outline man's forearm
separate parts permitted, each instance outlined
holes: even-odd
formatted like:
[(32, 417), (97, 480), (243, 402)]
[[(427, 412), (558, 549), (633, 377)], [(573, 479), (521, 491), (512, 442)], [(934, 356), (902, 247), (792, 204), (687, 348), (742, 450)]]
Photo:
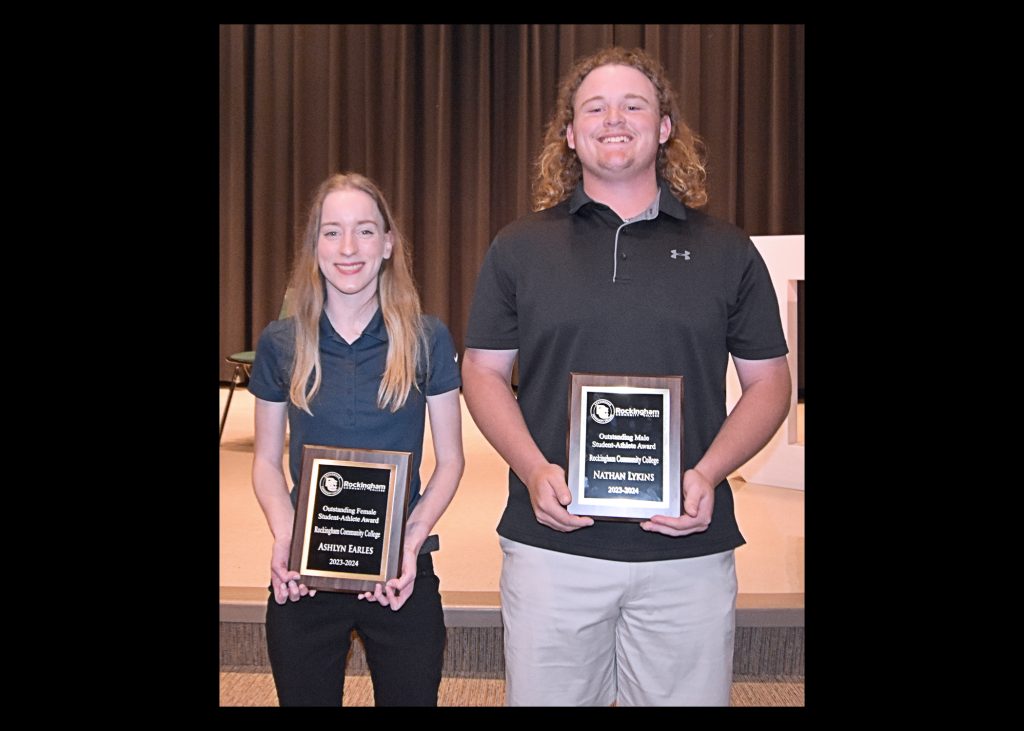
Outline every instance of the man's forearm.
[(716, 485), (755, 455), (768, 443), (785, 418), (789, 408), (791, 393), (790, 374), (783, 357), (781, 366), (774, 369), (769, 376), (749, 385), (744, 391), (707, 451), (695, 468), (708, 479), (712, 485)]
[(508, 380), (496, 371), (476, 366), (468, 356), (463, 365), (463, 391), (469, 411), (482, 434), (521, 479), (526, 482), (529, 474), (548, 462), (534, 440), (527, 427), (517, 400), (511, 390)]

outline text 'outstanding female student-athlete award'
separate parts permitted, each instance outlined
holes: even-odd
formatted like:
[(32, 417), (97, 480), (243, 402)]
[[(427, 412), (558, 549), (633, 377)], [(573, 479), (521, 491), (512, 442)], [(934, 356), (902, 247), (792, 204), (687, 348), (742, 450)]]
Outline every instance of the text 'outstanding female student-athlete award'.
[(579, 373), (572, 372), (569, 402), (568, 469), (567, 483), (573, 497), (567, 509), (571, 514), (592, 516), (596, 519), (641, 521), (658, 514), (678, 517), (681, 513), (682, 427), (682, 376), (639, 376)]
[(301, 573), (301, 582), (310, 588), (346, 592), (372, 591), (376, 585), (399, 575), (405, 521), (409, 498), (411, 453), (379, 450), (362, 450), (305, 444), (296, 512), (288, 569)]

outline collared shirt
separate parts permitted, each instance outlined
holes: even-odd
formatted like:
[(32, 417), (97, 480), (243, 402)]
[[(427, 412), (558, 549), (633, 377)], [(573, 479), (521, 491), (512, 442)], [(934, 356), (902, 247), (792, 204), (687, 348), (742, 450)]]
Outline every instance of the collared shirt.
[[(411, 389), (405, 404), (396, 412), (377, 407), (377, 394), (386, 365), (388, 335), (379, 307), (360, 337), (350, 344), (337, 334), (324, 311), (319, 322), (321, 369), (321, 386), (310, 403), (312, 416), (290, 403), (289, 394), (294, 347), (294, 318), (271, 322), (260, 336), (248, 389), (257, 398), (273, 402), (289, 402), (289, 469), (293, 487), (300, 479), (303, 444), (413, 452), (409, 506), (410, 512), (418, 500), (420, 489), (419, 470), (423, 445), (426, 397), (440, 394), (459, 387), (461, 383), (454, 344), (446, 326), (435, 316), (423, 316), (429, 359), (421, 359), (417, 372), (417, 388)], [(297, 501), (297, 491), (291, 490), (293, 506)]]
[[(701, 459), (726, 417), (725, 378), (729, 355), (747, 359), (765, 359), (787, 354), (775, 292), (766, 266), (749, 237), (737, 227), (684, 206), (661, 179), (658, 205), (626, 223), (610, 208), (589, 198), (580, 184), (568, 200), (544, 211), (528, 214), (498, 231), (479, 275), (467, 330), (466, 347), (489, 349), (519, 349), (518, 401), (531, 434), (549, 462), (567, 467), (568, 399), (570, 372), (683, 377), (683, 469), (690, 469)], [(508, 504), (498, 527), (499, 534), (516, 541), (563, 552), (614, 560), (642, 561), (682, 558), (728, 550), (744, 543), (733, 514), (732, 494), (726, 481), (717, 486), (713, 520), (708, 530), (678, 540), (640, 530), (634, 524), (599, 521), (592, 527), (564, 534), (537, 523), (524, 484), (510, 471)]]

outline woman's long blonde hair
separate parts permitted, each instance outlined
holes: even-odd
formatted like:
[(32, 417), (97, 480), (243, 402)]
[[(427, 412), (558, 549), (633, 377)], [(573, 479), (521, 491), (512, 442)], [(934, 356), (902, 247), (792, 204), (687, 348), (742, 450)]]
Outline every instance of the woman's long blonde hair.
[(319, 324), (326, 297), (325, 278), (319, 267), (317, 252), (323, 203), (329, 193), (344, 190), (359, 190), (370, 196), (375, 202), (384, 222), (384, 233), (391, 233), (393, 244), (391, 258), (383, 260), (379, 274), (377, 294), (388, 337), (386, 366), (377, 395), (378, 407), (396, 411), (404, 405), (411, 389), (416, 387), (416, 367), (420, 357), (426, 354), (421, 319), (421, 304), (412, 273), (411, 256), (406, 241), (398, 229), (385, 197), (375, 183), (363, 175), (349, 172), (333, 175), (320, 185), (312, 202), (306, 227), (296, 255), (290, 284), (292, 311), (295, 321), (295, 354), (290, 387), (290, 401), (311, 415), (309, 403), (318, 391), (322, 380), (319, 346)]
[(535, 211), (552, 207), (569, 197), (582, 178), (582, 166), (576, 151), (569, 147), (566, 140), (566, 127), (573, 119), (574, 96), (585, 77), (596, 68), (606, 65), (621, 65), (633, 67), (646, 75), (656, 89), (660, 116), (669, 115), (673, 127), (668, 140), (659, 146), (656, 164), (657, 173), (666, 180), (674, 194), (685, 204), (696, 209), (707, 202), (705, 161), (706, 157), (703, 141), (685, 124), (679, 112), (677, 102), (666, 72), (659, 62), (640, 49), (627, 50), (620, 47), (610, 47), (578, 60), (566, 74), (560, 84), (554, 113), (546, 129), (543, 147), (536, 163), (537, 171), (534, 183), (533, 206)]

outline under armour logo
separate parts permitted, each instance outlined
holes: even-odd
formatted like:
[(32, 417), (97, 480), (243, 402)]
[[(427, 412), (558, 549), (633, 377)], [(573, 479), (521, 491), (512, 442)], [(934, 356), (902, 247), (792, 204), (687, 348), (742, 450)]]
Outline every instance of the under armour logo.
[(690, 252), (688, 251), (679, 252), (674, 249), (671, 252), (671, 257), (674, 261), (677, 257), (683, 257), (686, 261), (690, 260)]

